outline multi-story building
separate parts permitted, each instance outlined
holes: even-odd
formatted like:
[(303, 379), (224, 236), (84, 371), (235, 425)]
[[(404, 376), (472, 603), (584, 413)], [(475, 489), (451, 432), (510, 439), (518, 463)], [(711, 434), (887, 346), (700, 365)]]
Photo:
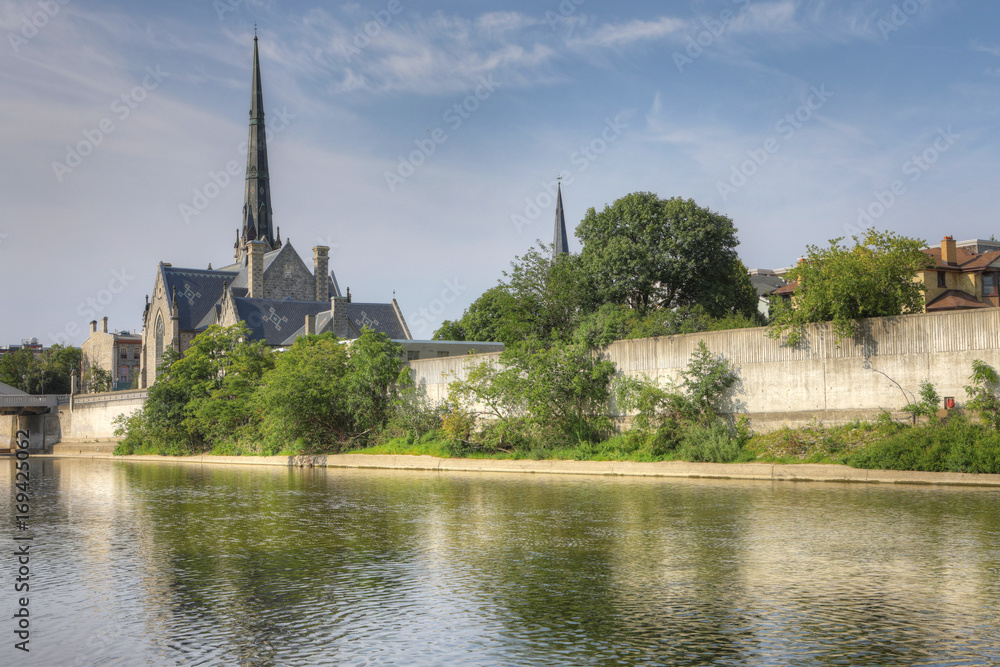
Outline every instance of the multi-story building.
[(935, 263), (934, 267), (919, 273), (916, 279), (925, 286), (925, 311), (931, 312), (992, 307), (1000, 307), (1000, 241), (978, 239), (956, 242), (952, 236), (945, 236), (940, 245), (927, 248), (925, 252), (932, 257)]
[(135, 387), (139, 386), (142, 348), (142, 338), (140, 334), (127, 331), (108, 332), (108, 317), (101, 319), (101, 331), (97, 330), (97, 321), (90, 322), (90, 336), (81, 346), (82, 355), (81, 370), (82, 391), (89, 392), (95, 390), (95, 372), (91, 369), (100, 369), (108, 374), (111, 386), (106, 388), (115, 390)]

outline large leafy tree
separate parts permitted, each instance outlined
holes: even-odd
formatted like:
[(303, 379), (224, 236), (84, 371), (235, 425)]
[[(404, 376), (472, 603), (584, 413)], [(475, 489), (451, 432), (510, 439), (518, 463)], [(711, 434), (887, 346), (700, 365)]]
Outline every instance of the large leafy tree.
[(69, 394), (71, 389), (71, 373), (80, 366), (82, 354), (80, 348), (66, 347), (56, 344), (46, 351), (39, 354), (28, 348), (22, 348), (16, 352), (0, 356), (0, 382), (19, 388), (31, 394)]
[(698, 206), (694, 201), (679, 198), (663, 199), (651, 192), (635, 192), (619, 199), (599, 212), (590, 208), (575, 233), (583, 244), (582, 259), (589, 274), (595, 278), (602, 291), (601, 302), (624, 303), (644, 316), (653, 310), (700, 303), (713, 318), (739, 313), (750, 318), (756, 305), (756, 296), (746, 272), (735, 251), (737, 245), (736, 228), (728, 217)]
[(926, 245), (923, 240), (905, 237), (892, 232), (869, 229), (863, 237), (853, 236), (854, 247), (841, 246), (842, 238), (832, 239), (828, 247), (808, 246), (806, 255), (785, 279), (798, 282), (790, 302), (773, 310), (770, 334), (774, 337), (787, 333), (789, 345), (799, 344), (805, 324), (832, 321), (838, 341), (856, 334), (859, 319), (923, 311), (923, 284), (913, 281), (917, 271), (933, 267), (933, 260), (922, 250)]
[(459, 321), (446, 321), (434, 335), (434, 339), (497, 341), (509, 346), (524, 340), (552, 341), (569, 339), (580, 317), (596, 307), (596, 290), (579, 256), (567, 253), (551, 258), (551, 247), (539, 242), (539, 246), (514, 259), (510, 271), (503, 272), (506, 279), (488, 290), (469, 306)]

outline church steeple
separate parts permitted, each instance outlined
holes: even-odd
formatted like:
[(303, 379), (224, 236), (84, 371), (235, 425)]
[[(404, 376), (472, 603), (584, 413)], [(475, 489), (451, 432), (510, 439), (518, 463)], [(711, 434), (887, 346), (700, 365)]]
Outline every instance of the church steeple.
[(243, 245), (250, 241), (260, 240), (266, 242), (269, 250), (277, 247), (274, 233), (270, 195), (263, 102), (257, 39), (255, 31), (251, 107), (250, 111), (244, 211), (241, 240)]
[(561, 191), (561, 181), (558, 186), (557, 202), (555, 218), (554, 240), (553, 243), (552, 258), (555, 259), (561, 254), (569, 252), (567, 235)]

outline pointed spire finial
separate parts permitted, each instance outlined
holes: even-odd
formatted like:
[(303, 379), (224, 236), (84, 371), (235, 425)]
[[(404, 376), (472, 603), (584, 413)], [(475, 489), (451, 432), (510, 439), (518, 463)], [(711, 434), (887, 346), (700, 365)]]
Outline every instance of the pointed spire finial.
[(260, 69), (258, 44), (255, 25), (252, 80), (244, 207), (243, 214), (243, 234), (245, 239), (267, 241), (269, 251), (276, 247), (272, 220), (266, 140), (265, 118)]
[(568, 238), (566, 229), (561, 190), (561, 183), (562, 177), (557, 177), (558, 185), (557, 204), (556, 208), (554, 236), (552, 255), (553, 260), (561, 254), (568, 253)]

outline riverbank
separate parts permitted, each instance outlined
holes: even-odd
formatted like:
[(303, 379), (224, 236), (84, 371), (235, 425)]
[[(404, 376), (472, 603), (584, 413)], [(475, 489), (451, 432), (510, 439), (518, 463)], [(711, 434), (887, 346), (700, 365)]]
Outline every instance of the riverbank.
[(483, 472), (691, 478), (801, 482), (873, 483), (1000, 487), (1000, 474), (980, 474), (859, 469), (837, 464), (695, 463), (678, 461), (660, 462), (543, 460), (523, 459), (473, 459), (404, 455), (339, 454), (332, 455), (263, 456), (259, 457), (203, 455), (178, 457), (151, 455), (113, 456), (108, 443), (64, 443), (54, 448), (53, 454), (35, 454), (32, 458), (104, 458), (128, 462), (163, 462), (208, 465), (223, 464), (300, 467), (363, 468), (403, 470), (429, 470), (447, 472)]

